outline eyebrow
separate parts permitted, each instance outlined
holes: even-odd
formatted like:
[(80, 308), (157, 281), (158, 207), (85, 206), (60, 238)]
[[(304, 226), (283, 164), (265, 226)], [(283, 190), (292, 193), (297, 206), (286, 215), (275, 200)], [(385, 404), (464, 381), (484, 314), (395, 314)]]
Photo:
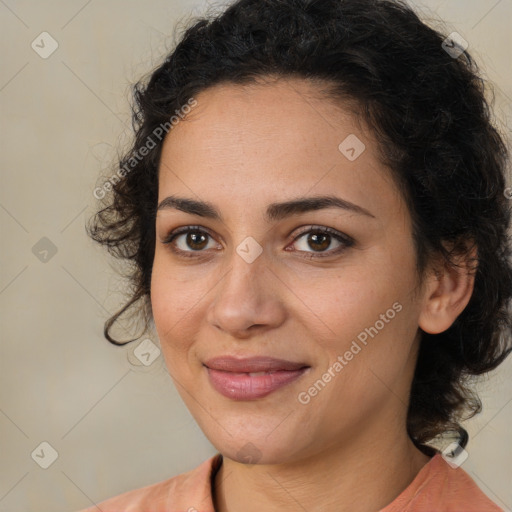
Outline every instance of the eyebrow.
[[(360, 206), (343, 199), (336, 196), (329, 195), (324, 196), (300, 197), (289, 201), (269, 204), (266, 211), (266, 219), (269, 221), (277, 221), (298, 214), (328, 208), (337, 208), (374, 218), (376, 218), (371, 212)], [(222, 215), (213, 204), (188, 198), (172, 195), (162, 200), (157, 207), (157, 211), (169, 209), (176, 209), (191, 214), (224, 222)]]

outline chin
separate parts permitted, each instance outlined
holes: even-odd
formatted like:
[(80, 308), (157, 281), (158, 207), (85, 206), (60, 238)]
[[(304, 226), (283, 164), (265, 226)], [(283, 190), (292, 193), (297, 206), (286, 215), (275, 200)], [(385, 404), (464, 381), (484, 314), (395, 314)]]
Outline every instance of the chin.
[[(271, 435), (272, 439), (270, 442), (268, 432), (272, 432), (273, 427), (265, 430), (264, 433), (258, 432), (247, 432), (246, 429), (242, 435), (239, 431), (237, 435), (230, 436), (224, 431), (221, 439), (206, 436), (218, 451), (226, 457), (242, 464), (252, 465), (253, 464), (279, 464), (289, 462), (300, 457), (302, 451), (297, 442), (296, 436), (293, 440), (289, 437), (285, 438), (276, 436), (274, 431)], [(229, 426), (227, 429), (229, 433)]]

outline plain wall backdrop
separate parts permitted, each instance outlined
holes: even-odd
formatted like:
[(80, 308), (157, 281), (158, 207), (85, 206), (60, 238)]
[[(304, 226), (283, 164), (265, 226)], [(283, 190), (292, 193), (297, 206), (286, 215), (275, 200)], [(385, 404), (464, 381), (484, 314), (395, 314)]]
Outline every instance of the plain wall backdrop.
[[(129, 85), (153, 68), (173, 46), (176, 22), (186, 23), (189, 14), (200, 14), (208, 5), (203, 1), (67, 0), (30, 1), (0, 0), (0, 31), (3, 50), (0, 72), (1, 146), (0, 223), (1, 241), (0, 264), (0, 512), (71, 512), (120, 493), (160, 481), (193, 468), (216, 452), (197, 426), (175, 389), (161, 356), (146, 367), (133, 354), (139, 342), (116, 348), (103, 338), (103, 323), (122, 301), (123, 282), (115, 273), (116, 262), (86, 236), (84, 226), (97, 207), (93, 192), (120, 145), (123, 150), (130, 136)], [(449, 31), (461, 33), (486, 76), (494, 83), (496, 124), (510, 134), (512, 103), (511, 34), (512, 0), (431, 0), (415, 3), (426, 22), (444, 19)], [(484, 411), (465, 425), (470, 434), (468, 457), (463, 466), (485, 493), (506, 510), (512, 510), (512, 357), (479, 385)]]

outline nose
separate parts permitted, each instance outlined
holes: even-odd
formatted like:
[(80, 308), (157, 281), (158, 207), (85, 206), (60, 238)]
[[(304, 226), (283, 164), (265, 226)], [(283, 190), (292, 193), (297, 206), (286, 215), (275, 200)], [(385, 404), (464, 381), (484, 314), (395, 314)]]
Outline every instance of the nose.
[[(255, 330), (259, 332), (276, 327), (285, 320), (285, 306), (282, 299), (283, 293), (281, 288), (284, 286), (270, 266), (263, 250), (254, 258), (254, 245), (250, 240), (239, 245), (233, 252), (229, 266), (212, 292), (212, 301), (208, 308), (207, 319), (216, 328), (222, 330), (234, 337), (241, 338), (249, 338)], [(252, 257), (246, 258), (247, 252)]]

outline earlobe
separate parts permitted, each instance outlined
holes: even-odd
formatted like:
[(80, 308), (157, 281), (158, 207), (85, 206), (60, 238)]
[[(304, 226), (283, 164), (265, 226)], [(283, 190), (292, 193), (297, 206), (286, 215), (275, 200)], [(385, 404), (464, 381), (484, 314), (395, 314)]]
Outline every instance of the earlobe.
[(419, 327), (425, 332), (432, 334), (438, 334), (448, 329), (462, 312), (469, 302), (473, 292), (477, 257), (477, 250), (474, 246), (470, 251), (455, 259), (456, 266), (444, 262), (436, 267), (428, 278), (423, 299), (423, 305), (418, 322)]

